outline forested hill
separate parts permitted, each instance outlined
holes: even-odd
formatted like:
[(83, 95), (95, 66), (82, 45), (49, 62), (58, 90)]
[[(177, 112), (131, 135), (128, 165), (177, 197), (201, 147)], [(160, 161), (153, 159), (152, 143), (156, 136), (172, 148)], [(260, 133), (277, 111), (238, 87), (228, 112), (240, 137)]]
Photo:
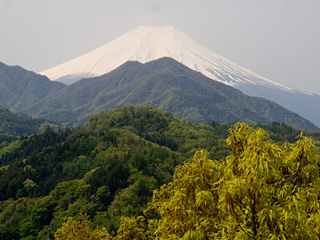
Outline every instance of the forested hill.
[[(90, 212), (91, 216), (96, 218), (96, 224), (105, 223), (110, 231), (118, 229), (121, 215), (130, 215), (134, 216), (142, 212), (152, 197), (152, 191), (171, 180), (175, 167), (193, 155), (198, 148), (206, 148), (210, 150), (213, 156), (225, 156), (229, 151), (223, 143), (223, 137), (213, 132), (214, 128), (209, 124), (198, 124), (194, 125), (188, 122), (183, 122), (162, 111), (149, 107), (138, 108), (130, 106), (115, 110), (107, 114), (103, 113), (93, 117), (88, 126), (79, 129), (54, 132), (48, 128), (44, 133), (33, 135), (25, 139), (13, 143), (14, 147), (7, 153), (0, 155), (1, 170), (0, 175), (0, 189), (2, 202), (0, 206), (0, 230), (2, 239), (16, 239), (29, 236), (44, 236), (52, 234), (61, 224), (65, 217), (77, 215), (81, 212)], [(48, 229), (51, 224), (50, 232)]]
[[(50, 125), (50, 123), (44, 120), (40, 119), (33, 119), (25, 115), (20, 114), (16, 114), (1, 106), (0, 107), (0, 134), (5, 134), (17, 136), (22, 136), (22, 135), (26, 136), (31, 134), (34, 133), (40, 132), (40, 131), (45, 129), (46, 125)], [(52, 127), (56, 124), (51, 124)]]
[[(5, 149), (0, 149), (0, 190), (1, 194), (0, 211), (0, 239), (52, 239), (55, 232), (60, 228), (67, 217), (77, 217), (81, 213), (86, 213), (95, 226), (105, 226), (109, 233), (115, 234), (119, 227), (121, 216), (140, 216), (152, 198), (153, 190), (171, 181), (176, 167), (181, 164), (189, 161), (198, 149), (208, 149), (210, 158), (217, 159), (222, 159), (231, 153), (231, 149), (227, 146), (226, 141), (231, 124), (203, 123), (192, 123), (179, 120), (168, 113), (148, 106), (142, 107), (128, 106), (113, 110), (108, 113), (102, 112), (92, 117), (87, 126), (73, 130), (68, 129), (58, 131), (54, 131), (48, 128), (43, 133), (35, 134), (15, 142)], [(274, 124), (269, 126), (262, 125), (270, 134), (274, 141), (281, 142), (287, 140), (294, 141), (301, 131), (284, 124)], [(318, 140), (320, 139), (319, 134), (306, 132)]]

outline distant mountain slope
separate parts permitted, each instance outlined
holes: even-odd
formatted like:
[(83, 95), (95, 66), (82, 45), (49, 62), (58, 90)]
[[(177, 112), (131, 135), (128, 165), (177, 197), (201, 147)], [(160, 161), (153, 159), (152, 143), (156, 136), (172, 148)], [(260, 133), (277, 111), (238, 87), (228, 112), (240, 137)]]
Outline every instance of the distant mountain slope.
[(65, 87), (65, 85), (61, 83), (57, 82), (52, 82), (46, 77), (24, 69), (18, 66), (9, 66), (4, 64), (0, 62), (0, 105), (1, 105), (11, 110), (16, 112), (40, 100), (49, 95), (53, 94), (59, 90)]
[(25, 135), (29, 135), (33, 133), (38, 133), (41, 126), (45, 125), (46, 121), (45, 120), (37, 119), (31, 119), (30, 117), (23, 115), (19, 114), (15, 114), (11, 112), (7, 109), (1, 106), (0, 107), (0, 134), (7, 134), (17, 136)]
[(306, 118), (319, 127), (320, 127), (320, 95), (310, 93), (306, 93), (298, 91), (285, 91), (281, 89), (273, 88), (265, 86), (258, 85), (254, 85), (242, 83), (235, 86), (234, 87), (240, 90), (244, 93), (251, 96), (256, 96), (268, 99), (278, 103), (290, 110), (297, 113), (302, 116)]
[(272, 81), (229, 60), (198, 43), (182, 32), (172, 26), (164, 26), (160, 27), (152, 26), (139, 26), (99, 48), (79, 57), (49, 69), (40, 73), (47, 76), (52, 80), (62, 81), (69, 84), (85, 77), (90, 77), (99, 76), (111, 71), (126, 62), (135, 60), (144, 63), (164, 57), (170, 57), (187, 66), (192, 69), (202, 73), (206, 76), (212, 79), (234, 87), (249, 95), (261, 97), (274, 101), (288, 109), (301, 115), (320, 127), (320, 103), (319, 105), (320, 96), (315, 94), (309, 94), (293, 89)]
[(226, 85), (212, 80), (199, 73), (192, 70), (170, 58), (163, 58), (143, 64), (134, 62), (128, 62), (111, 72), (102, 76), (88, 79), (83, 79), (63, 89), (56, 94), (48, 97), (43, 101), (39, 102), (28, 108), (24, 109), (24, 112), (32, 115), (75, 126), (85, 123), (91, 115), (103, 110), (108, 110), (129, 104), (140, 105), (150, 105), (169, 112), (180, 119), (192, 121), (203, 121), (232, 122), (241, 121), (249, 123), (259, 123), (284, 122), (301, 129), (320, 130), (307, 120), (273, 102), (263, 99), (246, 96), (238, 90)]

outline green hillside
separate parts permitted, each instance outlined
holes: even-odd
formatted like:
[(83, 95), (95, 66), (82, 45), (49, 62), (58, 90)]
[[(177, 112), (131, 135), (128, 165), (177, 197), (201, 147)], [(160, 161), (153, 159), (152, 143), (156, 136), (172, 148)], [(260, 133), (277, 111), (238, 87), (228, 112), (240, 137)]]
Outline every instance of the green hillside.
[(49, 122), (41, 119), (33, 119), (25, 115), (20, 114), (16, 114), (1, 106), (0, 107), (0, 134), (5, 134), (15, 136), (25, 136), (42, 131), (46, 128), (46, 126), (50, 125), (53, 127), (58, 125), (50, 123)]
[[(15, 142), (15, 146), (0, 156), (0, 234), (0, 239), (53, 239), (54, 234), (70, 216), (75, 219), (81, 214), (87, 214), (93, 227), (104, 226), (110, 234), (115, 235), (119, 229), (121, 216), (135, 217), (142, 214), (152, 200), (153, 191), (172, 181), (174, 172), (177, 166), (190, 161), (197, 150), (202, 149), (208, 150), (210, 158), (222, 160), (233, 152), (226, 144), (226, 139), (229, 135), (228, 130), (232, 125), (228, 124), (208, 123), (192, 123), (176, 119), (169, 113), (150, 107), (135, 107), (131, 105), (113, 110), (107, 113), (102, 112), (92, 117), (88, 125), (77, 129), (54, 131), (48, 128), (42, 133), (33, 135)], [(301, 132), (287, 125), (275, 123), (271, 125), (260, 125), (268, 131), (274, 142), (294, 141)], [(305, 134), (314, 137), (319, 145), (320, 137), (318, 133), (306, 132)]]

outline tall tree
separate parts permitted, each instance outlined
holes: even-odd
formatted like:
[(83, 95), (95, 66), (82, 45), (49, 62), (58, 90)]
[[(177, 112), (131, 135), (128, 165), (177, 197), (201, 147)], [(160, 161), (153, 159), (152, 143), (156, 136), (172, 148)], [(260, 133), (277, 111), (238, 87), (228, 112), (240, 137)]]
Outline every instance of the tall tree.
[(176, 169), (173, 182), (162, 186), (160, 190), (154, 192), (153, 201), (145, 212), (149, 226), (155, 238), (166, 239), (211, 239), (215, 238), (228, 239), (318, 239), (320, 235), (320, 205), (318, 200), (320, 196), (320, 183), (318, 163), (319, 158), (315, 151), (312, 139), (300, 136), (300, 140), (293, 144), (287, 143), (281, 146), (271, 143), (266, 132), (261, 129), (255, 131), (247, 125), (238, 123), (230, 131), (230, 136), (226, 141), (233, 151), (223, 162), (215, 161), (208, 159), (207, 151), (198, 151), (195, 155), (193, 160)]

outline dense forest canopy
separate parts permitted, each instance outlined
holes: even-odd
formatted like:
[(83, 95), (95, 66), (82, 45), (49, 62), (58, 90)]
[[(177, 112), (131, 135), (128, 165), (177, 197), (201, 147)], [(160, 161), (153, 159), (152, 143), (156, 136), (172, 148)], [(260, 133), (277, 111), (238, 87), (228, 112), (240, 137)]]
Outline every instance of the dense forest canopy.
[(33, 119), (25, 115), (21, 114), (17, 114), (12, 112), (5, 108), (0, 105), (0, 144), (3, 140), (3, 136), (9, 135), (14, 136), (26, 136), (34, 133), (38, 133), (43, 131), (45, 130), (47, 126), (49, 126), (53, 128), (58, 128), (58, 125), (48, 121), (41, 119)]
[[(87, 239), (150, 239), (157, 237), (200, 239), (192, 236), (217, 237), (251, 239), (268, 236), (272, 233), (276, 237), (308, 236), (310, 239), (317, 235), (317, 210), (316, 204), (318, 181), (318, 150), (320, 135), (315, 132), (304, 132), (301, 136), (301, 131), (284, 124), (258, 125), (252, 127), (242, 124), (192, 123), (173, 118), (170, 114), (151, 107), (127, 106), (93, 116), (87, 126), (76, 129), (53, 130), (49, 127), (43, 132), (18, 139), (0, 147), (0, 202), (0, 239), (66, 239), (71, 230), (78, 228), (82, 231), (91, 232), (93, 237)], [(254, 196), (260, 196), (254, 208), (250, 205)], [(296, 211), (284, 209), (285, 205)], [(285, 220), (283, 215), (286, 210), (288, 215)], [(310, 204), (308, 210), (302, 207)], [(296, 219), (298, 212), (301, 219)]]

